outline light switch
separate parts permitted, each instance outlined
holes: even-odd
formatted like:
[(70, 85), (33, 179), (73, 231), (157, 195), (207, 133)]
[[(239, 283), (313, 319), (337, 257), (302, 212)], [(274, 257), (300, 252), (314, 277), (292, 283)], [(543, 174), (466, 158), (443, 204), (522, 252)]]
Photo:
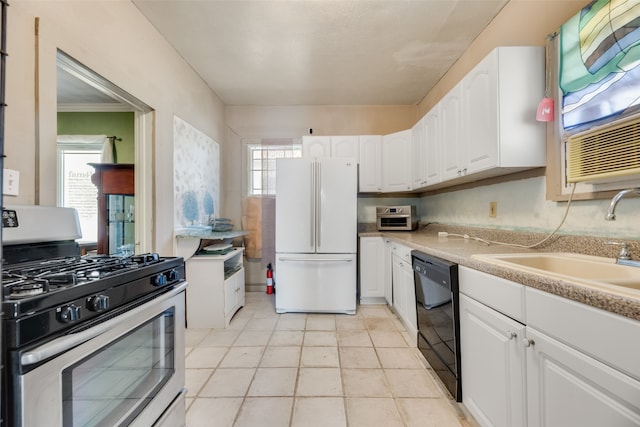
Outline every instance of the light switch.
[(14, 196), (19, 196), (19, 171), (15, 170), (7, 169), (3, 169), (3, 195)]

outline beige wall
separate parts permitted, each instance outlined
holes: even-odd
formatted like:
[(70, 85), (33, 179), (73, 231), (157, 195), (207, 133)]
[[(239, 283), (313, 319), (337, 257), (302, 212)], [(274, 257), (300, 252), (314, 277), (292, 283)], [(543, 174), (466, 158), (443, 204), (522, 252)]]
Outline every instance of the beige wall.
[(292, 138), (296, 140), (307, 134), (309, 128), (313, 129), (313, 135), (379, 135), (392, 133), (412, 127), (416, 120), (416, 106), (227, 106), (225, 109), (228, 128), (228, 146), (224, 155), (223, 176), (223, 214), (239, 222), (240, 218), (240, 202), (246, 191), (242, 186), (246, 172), (242, 164), (243, 153), (241, 144), (243, 139), (280, 138)]
[(271, 138), (284, 137), (297, 138), (307, 134), (308, 129), (312, 127), (314, 135), (348, 135), (387, 134), (410, 128), (416, 122), (416, 106), (237, 106), (228, 106), (226, 109), (227, 125), (242, 138)]
[[(217, 97), (129, 1), (46, 1), (16, 1), (10, 6), (8, 22), (8, 49), (6, 93), (8, 107), (6, 112), (5, 147), (6, 154), (5, 167), (20, 171), (20, 196), (13, 198), (5, 197), (4, 203), (17, 204), (34, 204), (39, 195), (40, 204), (55, 205), (56, 72), (56, 48), (60, 49), (154, 109), (153, 186), (153, 208), (155, 212), (154, 250), (164, 255), (173, 254), (173, 115), (178, 116), (224, 146), (225, 132), (223, 105)], [(37, 71), (40, 83), (39, 105), (36, 104), (36, 79), (34, 22), (36, 17), (40, 17), (39, 57), (40, 64)], [(34, 169), (38, 141), (40, 146), (40, 179)], [(34, 114), (38, 107), (40, 115)]]
[(460, 58), (418, 105), (418, 118), (425, 114), (486, 55), (496, 46), (545, 45), (546, 35), (555, 31), (581, 8), (591, 2), (587, 0), (511, 0), (502, 10), (499, 14), (476, 39)]

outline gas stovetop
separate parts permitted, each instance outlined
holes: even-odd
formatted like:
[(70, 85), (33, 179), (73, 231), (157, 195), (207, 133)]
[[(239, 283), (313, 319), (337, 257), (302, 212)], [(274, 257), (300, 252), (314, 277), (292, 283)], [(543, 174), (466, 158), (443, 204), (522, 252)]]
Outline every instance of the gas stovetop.
[(185, 279), (184, 260), (180, 257), (161, 257), (154, 253), (124, 257), (117, 257), (102, 255), (61, 257), (20, 263), (3, 266), (2, 277), (3, 303), (2, 307), (8, 346), (17, 348), (50, 336), (63, 334), (103, 315), (114, 312), (129, 304), (134, 304), (167, 291)]
[(37, 296), (54, 292), (62, 292), (67, 289), (116, 275), (120, 275), (166, 261), (165, 257), (161, 258), (156, 254), (146, 254), (127, 257), (112, 257), (104, 255), (77, 257), (66, 257), (22, 263), (12, 266), (6, 266), (2, 272), (2, 285), (4, 300), (22, 300)]

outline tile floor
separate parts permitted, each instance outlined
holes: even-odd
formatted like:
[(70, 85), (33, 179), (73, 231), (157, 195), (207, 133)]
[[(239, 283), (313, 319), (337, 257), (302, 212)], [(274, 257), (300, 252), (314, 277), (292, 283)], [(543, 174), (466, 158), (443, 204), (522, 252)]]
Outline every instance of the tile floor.
[(187, 427), (229, 426), (332, 426), (379, 426), (464, 427), (476, 425), (455, 402), (449, 398), (416, 349), (408, 344), (409, 336), (396, 316), (384, 305), (358, 306), (357, 315), (307, 314), (276, 314), (274, 307), (274, 296), (259, 292), (249, 292), (246, 296), (246, 305), (235, 315), (228, 329), (187, 329), (186, 341)]

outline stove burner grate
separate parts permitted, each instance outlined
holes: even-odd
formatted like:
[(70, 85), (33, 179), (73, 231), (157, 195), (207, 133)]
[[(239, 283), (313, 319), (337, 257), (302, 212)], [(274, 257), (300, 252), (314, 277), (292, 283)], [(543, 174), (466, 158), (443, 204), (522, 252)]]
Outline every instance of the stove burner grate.
[(49, 259), (47, 260), (6, 266), (2, 273), (4, 295), (11, 298), (23, 298), (37, 295), (64, 288), (72, 287), (78, 284), (96, 281), (119, 274), (125, 274), (130, 271), (142, 268), (164, 261), (156, 253), (136, 255), (128, 257), (116, 257), (105, 255), (90, 255), (81, 257), (75, 256)]
[(15, 282), (8, 284), (6, 288), (8, 291), (8, 296), (14, 298), (24, 298), (39, 295), (48, 292), (49, 288), (49, 284), (47, 280), (39, 279), (30, 279), (24, 280), (20, 279)]

